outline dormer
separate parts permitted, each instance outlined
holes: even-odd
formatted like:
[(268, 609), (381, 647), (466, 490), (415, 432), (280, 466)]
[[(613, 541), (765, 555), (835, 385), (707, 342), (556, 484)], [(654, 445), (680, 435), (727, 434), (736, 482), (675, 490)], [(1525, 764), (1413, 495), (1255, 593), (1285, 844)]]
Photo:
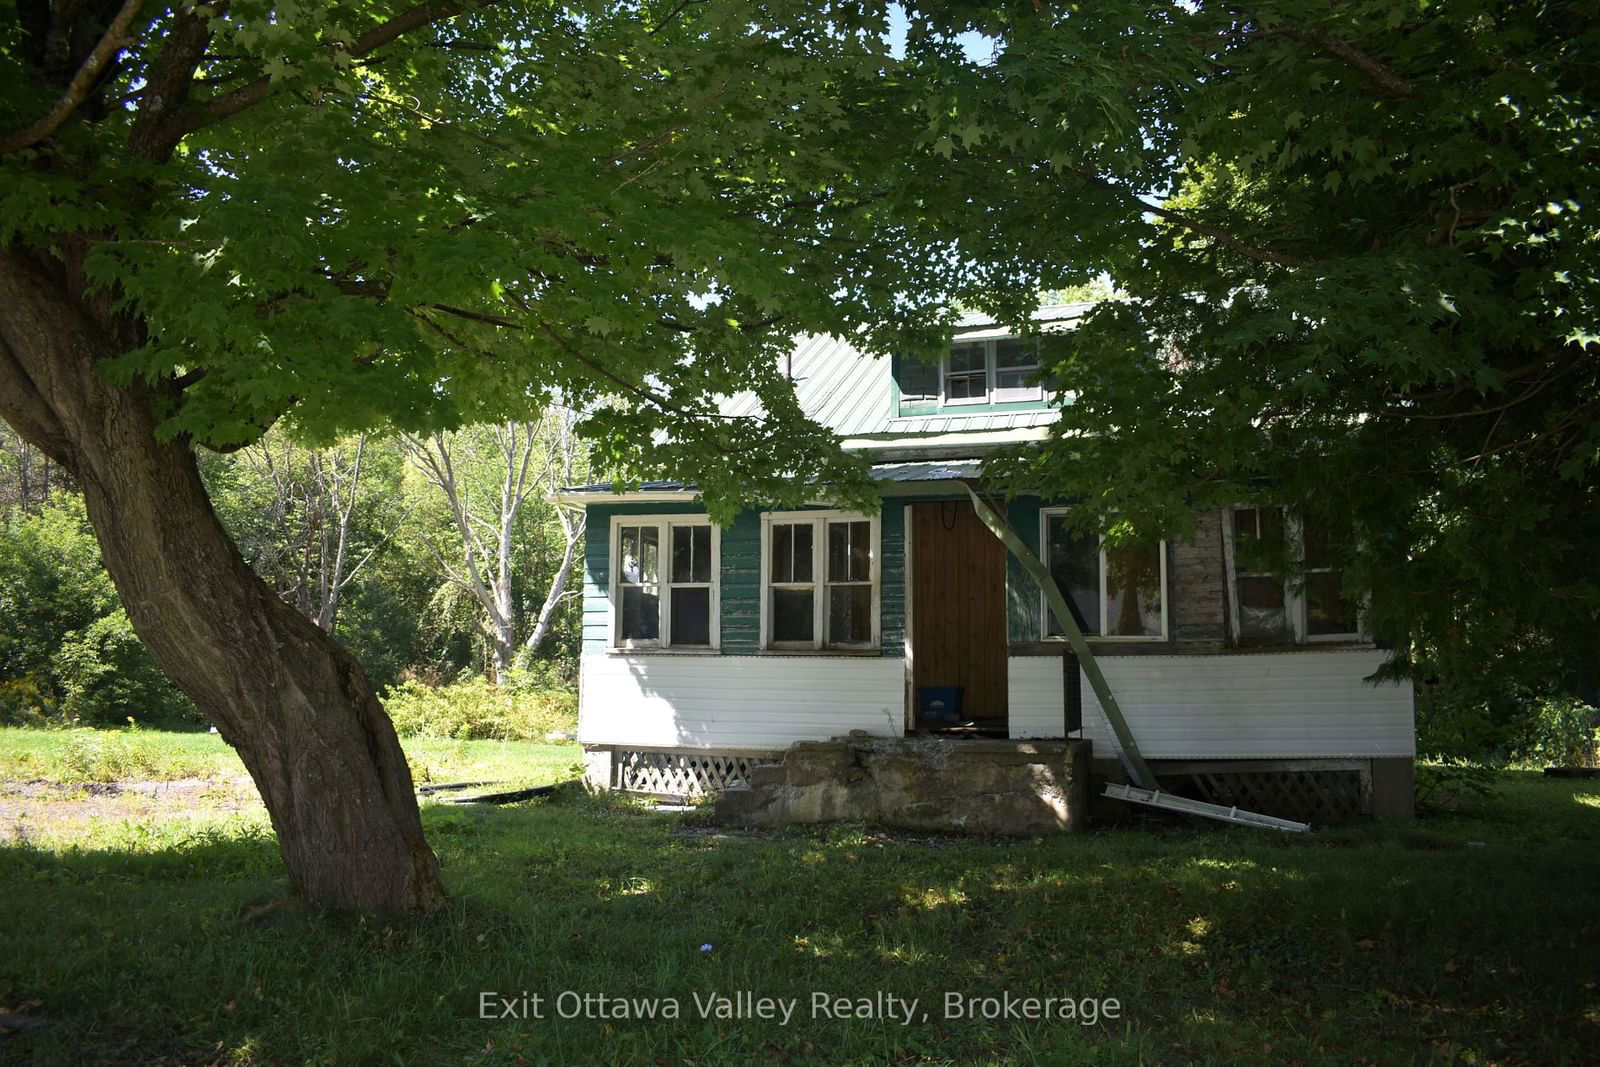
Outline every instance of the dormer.
[(896, 358), (893, 369), (895, 417), (938, 414), (957, 415), (1046, 409), (1050, 405), (1038, 380), (1039, 361), (1037, 340), (1014, 337), (998, 330), (960, 334), (936, 364), (909, 358)]

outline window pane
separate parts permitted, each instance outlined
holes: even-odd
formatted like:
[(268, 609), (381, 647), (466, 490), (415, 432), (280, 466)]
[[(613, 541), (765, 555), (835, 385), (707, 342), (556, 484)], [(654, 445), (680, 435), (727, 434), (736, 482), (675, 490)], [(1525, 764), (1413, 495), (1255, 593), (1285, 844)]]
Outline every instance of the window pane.
[(980, 372), (975, 374), (949, 375), (946, 381), (946, 392), (949, 399), (983, 398), (987, 395), (985, 374)]
[(636, 587), (625, 587), (621, 590), (622, 596), (621, 636), (623, 640), (650, 641), (659, 640), (659, 597), (655, 592)]
[(902, 399), (909, 401), (937, 399), (938, 383), (939, 371), (936, 363), (927, 363), (908, 355), (894, 357), (894, 373)]
[(619, 527), (619, 560), (620, 582), (637, 584), (641, 581), (639, 557), (639, 527)]
[(672, 582), (710, 582), (710, 527), (705, 525), (691, 526), (676, 526), (672, 528)]
[(1240, 636), (1241, 640), (1286, 640), (1290, 637), (1283, 582), (1276, 579), (1262, 576), (1239, 576), (1238, 581), (1238, 605)]
[(1239, 579), (1239, 600), (1241, 607), (1264, 610), (1283, 610), (1285, 601), (1283, 583), (1274, 578), (1259, 576), (1246, 576)]
[(1354, 634), (1358, 630), (1356, 610), (1342, 595), (1342, 574), (1336, 570), (1307, 574), (1305, 590), (1306, 601), (1307, 631), (1310, 635)]
[(872, 589), (870, 585), (844, 585), (829, 587), (829, 610), (828, 639), (831, 644), (870, 644), (872, 635), (871, 618)]
[(1235, 538), (1239, 540), (1256, 539), (1258, 535), (1259, 512), (1252, 508), (1240, 508), (1233, 511)]
[(1326, 541), (1319, 528), (1307, 519), (1303, 524), (1302, 529), (1305, 567), (1313, 569), (1330, 566)]
[(813, 525), (809, 523), (774, 524), (772, 531), (772, 551), (771, 580), (775, 582), (810, 583), (813, 579), (812, 553), (813, 549)]
[(828, 523), (828, 561), (827, 580), (831, 582), (870, 581), (870, 523), (865, 521)]
[(671, 641), (673, 645), (708, 645), (710, 641), (710, 590), (706, 588), (684, 588), (671, 590)]
[[(1053, 577), (1074, 611), (1075, 620), (1084, 634), (1099, 634), (1099, 583), (1097, 538), (1093, 535), (1075, 535), (1068, 530), (1065, 517), (1051, 517), (1048, 521), (1048, 562)], [(1047, 634), (1056, 635), (1065, 632), (1050, 611), (1047, 618)]]
[(1035, 369), (1038, 364), (1036, 349), (1032, 343), (1019, 339), (1004, 339), (996, 342), (996, 366), (998, 371), (1010, 368), (1018, 368)]
[(986, 355), (984, 343), (973, 344), (960, 344), (952, 347), (949, 357), (949, 372), (953, 375), (965, 372), (986, 372)]
[(773, 589), (771, 603), (772, 625), (772, 640), (776, 642), (814, 642), (814, 595), (812, 590), (795, 590)]
[(1036, 373), (1036, 369), (1032, 368), (1024, 370), (1002, 370), (996, 372), (996, 390), (1020, 391), (1028, 390), (1036, 394), (1041, 392), (1040, 387), (1032, 381)]
[(1161, 636), (1160, 550), (1158, 545), (1132, 544), (1106, 550), (1106, 615), (1108, 636)]

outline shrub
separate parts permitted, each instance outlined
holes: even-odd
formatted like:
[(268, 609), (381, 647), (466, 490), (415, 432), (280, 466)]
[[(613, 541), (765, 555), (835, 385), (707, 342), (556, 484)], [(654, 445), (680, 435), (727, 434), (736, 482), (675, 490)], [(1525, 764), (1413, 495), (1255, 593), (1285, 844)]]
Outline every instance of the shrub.
[(0, 680), (0, 726), (50, 726), (58, 711), (55, 701), (33, 672), (27, 672), (18, 677)]
[(123, 610), (119, 608), (69, 636), (52, 661), (52, 669), (63, 694), (61, 712), (69, 719), (91, 724), (117, 724), (133, 719), (150, 722), (198, 719), (198, 712), (165, 676), (138, 638)]
[(21, 516), (0, 531), (0, 677), (0, 721), (10, 725), (40, 725), (74, 721), (120, 724), (131, 717), (143, 721), (161, 721), (194, 716), (193, 708), (168, 681), (133, 631), (104, 568), (80, 498), (60, 492), (36, 515)]
[(1574, 697), (1540, 699), (1515, 754), (1520, 761), (1541, 765), (1576, 766), (1592, 765), (1595, 761), (1597, 741), (1600, 731), (1597, 727), (1598, 710)]
[(445, 686), (431, 687), (414, 679), (389, 688), (382, 697), (399, 734), (458, 739), (543, 740), (548, 732), (573, 730), (576, 723), (576, 695), (568, 691), (511, 685), (497, 686), (480, 677)]
[(156, 747), (135, 730), (124, 733), (106, 733), (98, 731), (75, 731), (62, 752), (60, 777), (63, 782), (109, 782), (121, 779), (141, 779), (161, 776), (162, 761)]
[(1419, 762), (1416, 766), (1415, 798), (1417, 807), (1421, 810), (1431, 812), (1455, 811), (1493, 795), (1496, 773), (1492, 768), (1471, 762), (1446, 760), (1439, 762)]

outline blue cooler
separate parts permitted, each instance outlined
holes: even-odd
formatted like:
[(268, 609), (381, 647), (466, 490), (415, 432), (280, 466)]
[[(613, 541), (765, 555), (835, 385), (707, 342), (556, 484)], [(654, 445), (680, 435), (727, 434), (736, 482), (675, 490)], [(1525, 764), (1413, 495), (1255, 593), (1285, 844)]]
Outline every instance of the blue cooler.
[(961, 713), (963, 689), (959, 687), (919, 687), (918, 694), (920, 717), (923, 721), (953, 723), (961, 721)]

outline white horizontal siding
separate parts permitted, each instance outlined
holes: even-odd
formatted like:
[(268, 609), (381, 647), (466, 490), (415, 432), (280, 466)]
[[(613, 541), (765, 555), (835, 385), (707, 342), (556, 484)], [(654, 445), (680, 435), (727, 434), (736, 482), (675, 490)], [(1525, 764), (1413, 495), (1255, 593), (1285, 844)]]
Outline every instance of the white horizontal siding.
[(898, 736), (903, 732), (904, 662), (900, 657), (731, 656), (626, 655), (594, 651), (581, 657), (579, 739), (584, 743), (650, 747), (779, 749), (800, 740), (821, 740), (859, 730), (881, 736)]
[(1009, 735), (1013, 738), (1061, 738), (1064, 732), (1064, 684), (1062, 660), (1055, 656), (1031, 656), (1008, 658), (1008, 717)]
[[(1386, 653), (1370, 649), (1245, 655), (1100, 657), (1098, 661), (1141, 750), (1146, 758), (1247, 758), (1402, 757), (1416, 754), (1411, 688), (1408, 684), (1371, 685), (1363, 680), (1382, 664)], [(1082, 679), (1084, 733), (1101, 753), (1113, 754), (1120, 749), (1087, 678)]]

